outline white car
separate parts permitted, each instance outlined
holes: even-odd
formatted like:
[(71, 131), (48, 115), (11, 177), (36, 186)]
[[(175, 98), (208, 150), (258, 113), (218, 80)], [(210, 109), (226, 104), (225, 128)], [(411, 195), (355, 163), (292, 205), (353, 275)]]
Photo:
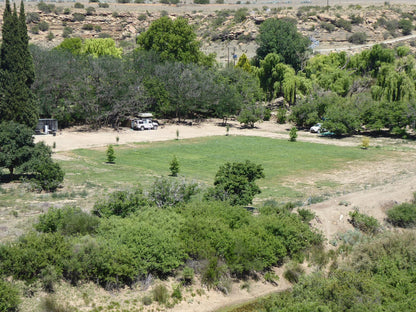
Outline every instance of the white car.
[(315, 133), (320, 133), (322, 129), (322, 124), (320, 123), (318, 123), (316, 124), (310, 128), (310, 132)]

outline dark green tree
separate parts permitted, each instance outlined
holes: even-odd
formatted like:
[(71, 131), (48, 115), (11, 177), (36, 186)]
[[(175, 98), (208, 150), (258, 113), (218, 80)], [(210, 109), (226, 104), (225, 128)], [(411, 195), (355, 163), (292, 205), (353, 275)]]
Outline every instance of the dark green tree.
[(178, 174), (180, 169), (180, 165), (178, 160), (175, 155), (171, 160), (169, 168), (171, 172), (171, 176), (176, 177)]
[(228, 201), (233, 205), (244, 205), (251, 204), (255, 195), (261, 193), (260, 188), (256, 185), (255, 180), (265, 177), (263, 166), (254, 163), (248, 160), (244, 162), (226, 163), (220, 167), (215, 177), (214, 184), (214, 188), (209, 189), (205, 196), (206, 199), (212, 199), (224, 201)]
[(33, 131), (29, 128), (12, 121), (7, 122), (0, 123), (0, 168), (3, 167), (9, 170), (12, 176), (14, 172), (14, 169), (22, 165), (30, 159), (32, 150), (34, 146), (32, 135), (33, 135)]
[(35, 100), (30, 88), (34, 81), (34, 69), (32, 59), (28, 47), (28, 40), (23, 3), (20, 12), (21, 16), (19, 18), (15, 6), (12, 13), (9, 0), (7, 0), (3, 16), (2, 43), (0, 53), (0, 122), (12, 120), (28, 126), (32, 128), (37, 124), (38, 114)]
[(162, 60), (176, 61), (186, 63), (197, 63), (203, 65), (212, 65), (214, 61), (214, 56), (212, 55), (207, 56), (202, 53), (199, 48), (200, 43), (196, 39), (196, 35), (192, 27), (188, 23), (186, 19), (180, 17), (173, 21), (169, 17), (164, 16), (152, 23), (148, 30), (137, 37), (137, 42), (143, 50), (158, 52)]
[(294, 21), (287, 19), (282, 19), (272, 18), (266, 20), (260, 27), (260, 33), (257, 40), (259, 45), (257, 52), (257, 59), (260, 60), (264, 59), (269, 53), (275, 53), (281, 56), (283, 62), (292, 66), (296, 71), (300, 70), (307, 51), (310, 44), (310, 40), (298, 32)]

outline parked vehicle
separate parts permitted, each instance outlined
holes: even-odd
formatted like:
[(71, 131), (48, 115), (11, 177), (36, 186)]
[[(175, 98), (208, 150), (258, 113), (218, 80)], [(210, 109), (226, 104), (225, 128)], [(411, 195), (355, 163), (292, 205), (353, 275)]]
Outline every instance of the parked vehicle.
[(320, 133), (322, 129), (322, 124), (320, 123), (318, 123), (316, 124), (310, 128), (310, 132), (315, 133)]
[(134, 130), (142, 130), (140, 131), (147, 130), (157, 130), (157, 129), (159, 125), (157, 121), (153, 121), (152, 117), (153, 117), (151, 113), (141, 113), (143, 114), (139, 114), (139, 118), (131, 120), (131, 128)]
[(55, 119), (39, 119), (35, 130), (35, 133), (39, 135), (39, 134), (43, 134), (48, 135), (46, 134), (51, 134), (54, 136), (55, 136), (58, 130), (58, 121)]

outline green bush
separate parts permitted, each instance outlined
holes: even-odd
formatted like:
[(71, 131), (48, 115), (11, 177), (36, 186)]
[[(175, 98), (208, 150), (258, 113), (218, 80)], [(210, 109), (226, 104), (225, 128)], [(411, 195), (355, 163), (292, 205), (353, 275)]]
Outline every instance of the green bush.
[(75, 22), (84, 21), (85, 19), (85, 15), (81, 13), (73, 13), (73, 16), (72, 21)]
[(402, 30), (402, 34), (405, 35), (409, 35), (413, 32), (412, 31), (414, 28), (412, 21), (408, 19), (401, 19), (398, 23), (398, 27)]
[(342, 18), (340, 18), (335, 21), (335, 26), (339, 27), (337, 28), (342, 28), (347, 31), (350, 32), (351, 32), (352, 28), (351, 22), (346, 20)]
[(40, 278), (43, 271), (53, 263), (57, 276), (61, 276), (64, 268), (64, 263), (71, 257), (71, 244), (61, 233), (39, 233), (31, 232), (20, 237), (18, 241), (12, 244), (0, 246), (0, 273), (31, 283)]
[(282, 124), (284, 124), (285, 123), (287, 118), (286, 119), (287, 110), (285, 108), (282, 108), (278, 109), (276, 117), (277, 121), (277, 123)]
[(191, 285), (193, 283), (194, 275), (195, 273), (193, 268), (188, 267), (184, 267), (183, 271), (182, 272), (182, 278), (184, 285)]
[(63, 32), (62, 34), (63, 38), (69, 38), (72, 33), (73, 33), (73, 29), (70, 27), (66, 26), (65, 28), (64, 26)]
[(359, 15), (351, 14), (349, 17), (351, 21), (352, 24), (357, 25), (362, 24), (364, 22), (364, 18)]
[(49, 29), (49, 25), (46, 21), (42, 21), (38, 24), (39, 30), (43, 31), (47, 31)]
[(138, 16), (138, 20), (141, 21), (145, 21), (147, 19), (147, 15), (145, 14), (141, 14)]
[(298, 134), (297, 136), (297, 129), (296, 127), (292, 127), (289, 134), (290, 139), (288, 139), (292, 142), (295, 142), (297, 138)]
[(182, 297), (181, 285), (177, 285), (173, 287), (173, 291), (172, 292), (171, 297), (180, 301), (181, 299), (182, 301), (183, 295)]
[(92, 30), (94, 29), (94, 25), (92, 24), (84, 24), (82, 27), (83, 30)]
[(150, 201), (145, 197), (141, 189), (136, 189), (133, 191), (118, 191), (111, 193), (106, 201), (100, 200), (95, 203), (92, 213), (99, 217), (103, 217), (107, 218), (111, 216), (119, 216), (123, 218), (128, 216), (132, 214), (142, 208), (146, 206), (150, 205)]
[(153, 300), (152, 299), (150, 296), (144, 296), (142, 299), (142, 301), (143, 305), (147, 306), (151, 304), (152, 304)]
[(36, 23), (40, 21), (40, 17), (39, 13), (35, 12), (27, 12), (26, 15), (26, 23)]
[(81, 3), (77, 2), (74, 4), (74, 8), (76, 8), (83, 9), (84, 7), (85, 6)]
[(114, 163), (114, 162), (116, 158), (113, 146), (110, 144), (107, 149), (106, 153), (107, 163)]
[(303, 222), (308, 223), (314, 219), (315, 215), (315, 213), (308, 209), (298, 209), (297, 211), (300, 217)]
[(168, 300), (169, 297), (167, 288), (163, 285), (159, 284), (154, 287), (152, 291), (153, 296), (153, 300), (159, 303), (160, 304), (166, 304)]
[(404, 227), (402, 228), (416, 227), (416, 204), (412, 203), (404, 203), (387, 210), (387, 221), (395, 226)]
[(298, 283), (300, 279), (300, 278), (304, 273), (305, 272), (301, 265), (297, 263), (292, 263), (288, 265), (286, 270), (284, 271), (283, 275), (285, 279), (292, 283)]
[(237, 10), (234, 15), (234, 20), (236, 23), (240, 23), (246, 20), (248, 12), (249, 11), (245, 8), (241, 8)]
[(176, 157), (177, 156), (174, 156), (171, 161), (170, 164), (169, 169), (171, 173), (171, 176), (176, 177), (180, 169), (179, 162)]
[(150, 189), (149, 195), (149, 199), (153, 202), (159, 207), (163, 207), (176, 206), (176, 205), (186, 203), (190, 201), (191, 197), (199, 191), (197, 184), (192, 182), (188, 182), (184, 180), (180, 181), (170, 179), (165, 177), (162, 177), (155, 180)]
[(30, 30), (31, 33), (34, 34), (39, 34), (39, 32), (40, 30), (38, 25), (34, 25)]
[(98, 6), (100, 7), (98, 8), (109, 8), (109, 4), (107, 3), (103, 3), (99, 2)]
[(38, 9), (44, 13), (50, 13), (54, 11), (55, 7), (55, 5), (53, 4), (46, 4), (46, 3), (42, 1), (37, 4)]
[(363, 32), (356, 32), (347, 38), (350, 43), (359, 44), (364, 44), (367, 40), (367, 34)]
[(64, 7), (63, 14), (68, 15), (71, 13), (71, 9), (69, 8), (65, 8)]
[(13, 312), (18, 311), (18, 307), (20, 302), (20, 298), (18, 290), (13, 286), (9, 283), (0, 278), (0, 312)]
[(78, 234), (82, 235), (91, 234), (95, 232), (99, 224), (98, 218), (82, 211), (80, 208), (69, 206), (60, 209), (58, 208), (50, 208), (48, 212), (40, 216), (37, 224), (35, 224), (35, 229), (40, 232), (49, 233), (59, 232), (65, 235), (74, 235)]
[(355, 211), (349, 212), (349, 215), (351, 219), (349, 220), (352, 225), (356, 228), (363, 232), (370, 234), (374, 234), (380, 231), (380, 225), (378, 221), (373, 217), (360, 213), (358, 209), (353, 210)]
[(336, 28), (333, 24), (325, 22), (321, 22), (320, 26), (321, 28), (326, 30), (331, 33), (331, 32), (335, 31), (335, 27)]
[(226, 163), (220, 167), (215, 177), (214, 183), (214, 187), (209, 189), (204, 196), (206, 200), (213, 200), (228, 201), (233, 205), (244, 205), (251, 204), (255, 195), (261, 193), (260, 188), (256, 185), (255, 180), (259, 179), (264, 177), (264, 170), (262, 165), (258, 165), (248, 160), (243, 162)]
[(97, 10), (93, 7), (87, 7), (86, 10), (86, 15), (93, 15), (96, 11)]

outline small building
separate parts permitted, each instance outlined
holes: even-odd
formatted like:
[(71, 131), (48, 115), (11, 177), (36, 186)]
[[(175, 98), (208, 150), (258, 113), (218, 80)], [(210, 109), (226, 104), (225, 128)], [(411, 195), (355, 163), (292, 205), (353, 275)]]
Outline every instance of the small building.
[(57, 130), (58, 132), (58, 121), (55, 119), (39, 119), (36, 128), (36, 134), (53, 134), (55, 137)]

